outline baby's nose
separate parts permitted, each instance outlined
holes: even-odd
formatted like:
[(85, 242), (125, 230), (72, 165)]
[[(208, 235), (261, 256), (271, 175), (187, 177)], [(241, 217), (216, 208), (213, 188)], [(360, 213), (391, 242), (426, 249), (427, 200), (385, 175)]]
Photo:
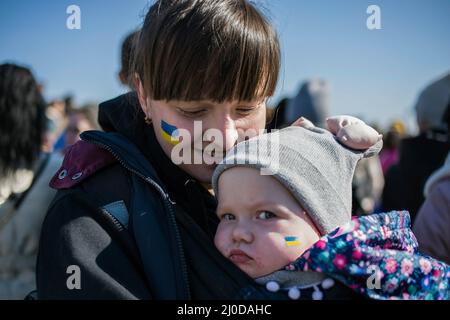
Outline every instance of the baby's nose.
[(254, 236), (252, 232), (247, 228), (243, 226), (236, 226), (233, 231), (233, 240), (236, 242), (244, 242), (249, 243), (253, 242), (254, 238)]

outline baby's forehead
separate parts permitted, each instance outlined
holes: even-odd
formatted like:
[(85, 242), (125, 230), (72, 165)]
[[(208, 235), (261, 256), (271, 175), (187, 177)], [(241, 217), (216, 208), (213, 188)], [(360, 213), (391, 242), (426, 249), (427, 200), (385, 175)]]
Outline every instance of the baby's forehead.
[(254, 212), (255, 210), (270, 209), (282, 209), (286, 211), (290, 210), (294, 213), (300, 211), (304, 211), (301, 205), (288, 189), (287, 189), (272, 176), (268, 176), (260, 175), (256, 169), (246, 170), (238, 170), (242, 168), (237, 167), (225, 171), (219, 179), (219, 185), (217, 197), (218, 203), (217, 211), (230, 210), (236, 210), (242, 212)]

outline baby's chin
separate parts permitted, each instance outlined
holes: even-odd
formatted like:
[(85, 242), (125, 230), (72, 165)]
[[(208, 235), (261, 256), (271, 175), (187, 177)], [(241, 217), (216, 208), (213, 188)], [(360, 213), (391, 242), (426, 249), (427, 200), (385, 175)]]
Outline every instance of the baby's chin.
[(262, 272), (259, 270), (252, 269), (251, 267), (244, 267), (237, 264), (235, 264), (239, 269), (245, 273), (250, 277), (254, 279), (256, 279), (264, 275), (264, 272)]
[(255, 279), (268, 275), (274, 272), (279, 270), (279, 268), (275, 268), (272, 270), (266, 267), (263, 267), (259, 265), (254, 261), (251, 262), (246, 264), (240, 264), (232, 261), (238, 268), (252, 278)]
[(248, 274), (251, 278), (256, 279), (269, 275), (274, 272), (278, 271), (280, 269), (275, 269), (277, 270), (254, 270), (247, 272), (244, 270), (242, 270)]

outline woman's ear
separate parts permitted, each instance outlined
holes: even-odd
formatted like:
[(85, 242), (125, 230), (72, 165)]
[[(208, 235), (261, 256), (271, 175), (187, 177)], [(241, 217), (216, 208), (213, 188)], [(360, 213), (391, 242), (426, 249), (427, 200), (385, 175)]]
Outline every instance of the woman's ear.
[(145, 115), (150, 119), (151, 119), (151, 111), (150, 104), (148, 103), (146, 94), (141, 80), (138, 74), (136, 73), (134, 77), (134, 80), (135, 86), (138, 96), (141, 108)]

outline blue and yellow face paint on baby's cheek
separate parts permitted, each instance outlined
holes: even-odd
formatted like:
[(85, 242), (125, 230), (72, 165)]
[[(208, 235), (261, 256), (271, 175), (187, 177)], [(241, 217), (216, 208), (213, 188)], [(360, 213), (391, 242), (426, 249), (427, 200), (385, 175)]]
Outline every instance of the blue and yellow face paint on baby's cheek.
[(293, 246), (299, 246), (300, 244), (300, 242), (297, 237), (293, 236), (285, 236), (285, 240), (286, 246), (290, 247)]
[(161, 127), (160, 132), (163, 139), (173, 145), (177, 145), (180, 141), (180, 140), (177, 127), (168, 123), (163, 120), (161, 120)]

